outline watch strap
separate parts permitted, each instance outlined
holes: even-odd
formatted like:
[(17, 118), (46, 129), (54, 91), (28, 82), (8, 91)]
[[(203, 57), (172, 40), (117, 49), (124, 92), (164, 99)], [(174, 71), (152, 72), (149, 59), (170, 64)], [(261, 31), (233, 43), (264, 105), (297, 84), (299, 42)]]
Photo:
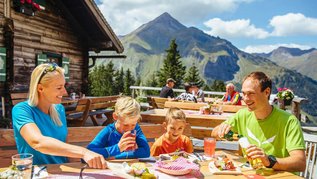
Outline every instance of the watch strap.
[(270, 156), (269, 154), (268, 159), (270, 163), (269, 167), (268, 165), (267, 168), (271, 168), (275, 165), (277, 161), (275, 156), (271, 155)]

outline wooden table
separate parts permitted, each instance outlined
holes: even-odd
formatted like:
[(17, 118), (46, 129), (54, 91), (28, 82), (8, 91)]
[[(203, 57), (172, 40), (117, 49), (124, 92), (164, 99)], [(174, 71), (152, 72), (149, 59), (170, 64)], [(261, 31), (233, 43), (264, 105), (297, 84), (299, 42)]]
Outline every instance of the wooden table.
[[(170, 101), (166, 101), (164, 105), (165, 108), (176, 107), (177, 107), (184, 110), (200, 110), (200, 108), (208, 105), (208, 103), (203, 103), (185, 102), (180, 102)], [(234, 105), (218, 104), (214, 104), (211, 106), (220, 107), (222, 108), (222, 111), (226, 112), (235, 113), (241, 109), (246, 108), (246, 106), (244, 105)]]
[[(61, 177), (62, 175), (69, 178), (74, 178), (79, 176), (80, 169), (84, 164), (78, 162), (76, 163), (55, 164), (47, 165), (47, 169), (49, 176), (54, 177)], [(250, 175), (255, 174), (255, 170), (245, 171), (244, 170), (243, 175), (214, 175), (209, 171), (208, 166), (208, 161), (206, 162), (201, 162), (201, 167), (200, 169), (202, 176), (201, 178), (214, 179), (220, 178), (231, 179), (246, 179), (245, 175)], [(90, 169), (86, 168), (83, 173), (83, 176), (89, 176), (97, 178), (120, 178), (113, 175), (112, 171), (108, 169), (103, 170), (97, 169)], [(297, 179), (302, 178), (292, 173), (283, 171), (275, 171), (271, 176), (265, 176), (265, 178), (278, 179), (278, 178)], [(240, 156), (227, 151), (217, 151), (216, 154), (225, 154), (231, 158), (234, 162), (241, 161), (245, 160)], [(173, 177), (159, 172), (154, 171), (159, 175), (160, 178), (171, 178)], [(180, 176), (176, 178), (194, 178), (190, 173), (189, 175)], [(130, 163), (137, 162), (137, 159), (131, 159), (126, 162)], [(151, 164), (147, 164), (148, 168), (151, 168), (153, 163)], [(113, 160), (116, 162), (123, 162), (123, 160)], [(1, 171), (5, 170), (0, 168), (0, 172)]]
[[(201, 115), (199, 111), (187, 110), (182, 110), (185, 112), (186, 116), (186, 121), (192, 126), (210, 127), (214, 127), (220, 124), (231, 116), (235, 114), (233, 113), (222, 113), (221, 115), (217, 114), (213, 114), (207, 115), (202, 114)], [(165, 117), (166, 115), (167, 109), (152, 109), (154, 110), (150, 110), (142, 112), (141, 111), (142, 121), (143, 122), (157, 123), (161, 124), (165, 121)]]

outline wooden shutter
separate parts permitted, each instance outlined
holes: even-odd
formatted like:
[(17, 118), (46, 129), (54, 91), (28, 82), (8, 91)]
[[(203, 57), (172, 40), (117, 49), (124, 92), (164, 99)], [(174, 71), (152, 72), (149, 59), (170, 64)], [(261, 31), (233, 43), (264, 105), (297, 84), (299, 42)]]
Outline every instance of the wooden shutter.
[(46, 54), (38, 54), (37, 57), (37, 65), (43, 64), (44, 63), (48, 63), (48, 59)]
[(6, 81), (6, 48), (0, 47), (0, 81)]
[(65, 80), (68, 82), (70, 79), (70, 74), (69, 76), (70, 69), (70, 65), (69, 58), (63, 57), (62, 60), (62, 67), (63, 67), (65, 71), (64, 76), (65, 74)]

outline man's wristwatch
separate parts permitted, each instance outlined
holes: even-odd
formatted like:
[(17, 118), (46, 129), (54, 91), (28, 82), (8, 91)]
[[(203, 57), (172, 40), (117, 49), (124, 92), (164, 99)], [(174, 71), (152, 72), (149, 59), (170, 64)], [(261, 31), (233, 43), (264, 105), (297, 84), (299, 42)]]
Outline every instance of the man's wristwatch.
[(269, 166), (265, 166), (268, 168), (271, 168), (276, 164), (277, 160), (275, 156), (271, 155), (270, 156), (269, 154), (268, 159), (270, 163)]

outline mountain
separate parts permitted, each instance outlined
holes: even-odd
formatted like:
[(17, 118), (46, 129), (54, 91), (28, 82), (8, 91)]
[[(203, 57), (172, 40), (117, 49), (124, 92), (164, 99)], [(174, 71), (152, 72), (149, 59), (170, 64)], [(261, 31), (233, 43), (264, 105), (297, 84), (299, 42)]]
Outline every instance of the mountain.
[[(317, 82), (299, 73), (280, 66), (268, 59), (241, 51), (228, 41), (217, 37), (211, 36), (194, 27), (187, 27), (183, 25), (166, 12), (155, 19), (143, 25), (129, 34), (121, 38), (121, 42), (124, 44), (126, 59), (118, 59), (112, 60), (116, 68), (128, 68), (136, 75), (141, 77), (143, 84), (153, 73), (161, 68), (164, 59), (166, 55), (165, 51), (169, 46), (171, 39), (175, 38), (178, 45), (178, 49), (182, 57), (183, 64), (189, 68), (194, 61), (200, 72), (200, 74), (206, 81), (209, 86), (214, 79), (233, 82), (240, 88), (243, 77), (253, 71), (262, 71), (269, 75), (272, 79), (274, 84), (272, 93), (276, 93), (278, 87), (286, 87), (291, 88), (297, 96), (309, 98), (309, 102), (303, 105), (304, 110), (313, 115), (317, 115), (317, 103), (313, 103), (317, 86)], [(108, 63), (109, 59), (100, 62), (103, 63)]]
[(254, 54), (271, 60), (279, 65), (289, 69), (294, 70), (315, 80), (317, 80), (317, 73), (315, 69), (317, 68), (317, 49), (313, 48), (306, 50), (302, 50), (298, 48), (279, 47), (271, 52), (266, 54), (265, 53), (259, 54)]

